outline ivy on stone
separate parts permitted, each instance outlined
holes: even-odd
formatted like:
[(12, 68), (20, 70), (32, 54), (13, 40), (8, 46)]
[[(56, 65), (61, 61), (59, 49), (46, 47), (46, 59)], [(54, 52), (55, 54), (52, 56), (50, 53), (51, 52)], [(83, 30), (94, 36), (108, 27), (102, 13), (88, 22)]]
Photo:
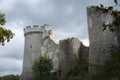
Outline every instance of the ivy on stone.
[(110, 31), (113, 32), (120, 26), (120, 11), (115, 10), (114, 11), (113, 6), (105, 7), (101, 4), (100, 6), (96, 6), (96, 11), (99, 10), (100, 10), (105, 14), (110, 12), (113, 17), (113, 19), (112, 23), (107, 24), (103, 23), (103, 31), (107, 29), (108, 27)]

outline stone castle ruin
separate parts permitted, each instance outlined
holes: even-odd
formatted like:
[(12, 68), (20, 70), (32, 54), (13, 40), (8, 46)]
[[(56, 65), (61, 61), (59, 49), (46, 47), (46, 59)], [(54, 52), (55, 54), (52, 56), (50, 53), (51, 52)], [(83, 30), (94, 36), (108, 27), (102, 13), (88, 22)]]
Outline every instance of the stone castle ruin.
[(87, 8), (88, 24), (89, 38), (90, 42), (90, 46), (88, 47), (84, 46), (81, 41), (80, 41), (76, 38), (69, 38), (62, 40), (61, 40), (58, 42), (55, 40), (54, 35), (52, 31), (50, 26), (46, 24), (42, 26), (35, 25), (31, 26), (26, 26), (28, 27), (24, 28), (24, 35), (25, 37), (24, 52), (23, 69), (21, 77), (21, 80), (31, 80), (32, 70), (31, 68), (33, 63), (34, 63), (34, 60), (38, 58), (39, 55), (45, 55), (49, 56), (50, 59), (52, 59), (53, 65), (53, 70), (51, 71), (55, 72), (60, 71), (61, 77), (62, 78), (70, 69), (75, 64), (78, 57), (80, 56), (86, 60), (89, 61), (90, 64), (89, 69), (90, 72), (94, 72), (95, 70), (95, 69), (104, 64), (104, 63), (109, 57), (110, 50), (111, 46), (111, 44), (117, 47), (119, 47), (120, 45), (119, 41), (120, 39), (120, 29), (114, 32), (110, 32), (107, 28), (104, 32), (103, 29), (103, 23), (108, 24), (112, 22), (114, 18), (110, 13), (111, 12), (105, 13), (104, 13), (100, 10), (96, 10), (96, 7), (89, 7)]
[[(89, 58), (85, 56), (89, 55), (88, 54), (87, 51), (88, 53), (88, 48), (83, 45), (82, 42), (75, 38), (69, 38), (64, 40), (60, 40), (59, 43), (55, 40), (54, 35), (49, 25), (46, 24), (42, 26), (35, 25), (26, 27), (25, 29), (24, 27), (25, 44), (24, 48), (24, 52), (23, 69), (21, 77), (21, 80), (31, 80), (32, 73), (32, 69), (31, 69), (33, 62), (34, 64), (35, 59), (37, 59), (39, 55), (44, 55), (42, 56), (46, 55), (49, 56), (50, 59), (52, 59), (53, 65), (53, 70), (51, 71), (55, 72), (60, 70), (61, 72), (61, 77), (65, 75), (69, 69), (67, 66), (71, 67), (71, 63), (75, 63), (76, 60), (79, 55), (82, 55), (86, 57), (84, 58)], [(80, 50), (82, 48), (84, 49), (82, 49), (80, 53)], [(82, 52), (85, 52), (83, 55)]]

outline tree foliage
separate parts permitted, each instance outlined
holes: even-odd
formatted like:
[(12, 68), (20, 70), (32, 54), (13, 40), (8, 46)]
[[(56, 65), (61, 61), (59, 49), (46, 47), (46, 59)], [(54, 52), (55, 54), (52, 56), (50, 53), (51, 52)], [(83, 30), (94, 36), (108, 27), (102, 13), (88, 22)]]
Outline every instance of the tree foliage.
[(0, 12), (0, 45), (4, 45), (5, 41), (9, 42), (11, 38), (12, 39), (14, 35), (14, 34), (11, 30), (3, 28), (2, 26), (5, 25), (6, 22), (5, 15), (4, 13)]
[(53, 74), (51, 72), (52, 68), (53, 70), (52, 60), (50, 59), (46, 56), (42, 57), (44, 56), (41, 56), (37, 59), (36, 59), (32, 67), (33, 73), (33, 80), (54, 80)]
[(114, 0), (114, 2), (117, 6), (118, 2), (117, 0)]
[(92, 74), (95, 76), (92, 76), (93, 80), (120, 80), (120, 71), (119, 73), (120, 69), (120, 52), (112, 48), (111, 50), (110, 57), (108, 61), (106, 61), (104, 66), (100, 66), (102, 67), (98, 69), (96, 73)]
[(6, 75), (8, 76), (4, 76), (0, 77), (0, 80), (19, 80), (20, 79), (19, 75)]
[(88, 69), (88, 62), (84, 59), (81, 58), (81, 56), (78, 60), (78, 63), (67, 73), (66, 80), (89, 80)]

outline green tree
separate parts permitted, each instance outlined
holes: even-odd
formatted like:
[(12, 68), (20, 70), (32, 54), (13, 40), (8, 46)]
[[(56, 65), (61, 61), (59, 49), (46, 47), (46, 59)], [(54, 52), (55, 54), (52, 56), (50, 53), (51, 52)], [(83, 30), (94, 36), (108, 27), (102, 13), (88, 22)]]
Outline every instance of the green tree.
[(78, 60), (78, 63), (67, 73), (66, 80), (89, 80), (90, 76), (89, 78), (88, 69), (88, 62), (84, 59), (80, 57)]
[(14, 34), (11, 30), (3, 28), (2, 26), (5, 25), (6, 22), (5, 15), (4, 13), (0, 12), (0, 45), (4, 45), (5, 41), (9, 42), (11, 38), (12, 39), (14, 35)]
[(113, 48), (111, 50), (110, 56), (108, 61), (106, 61), (104, 66), (101, 66), (101, 68), (97, 70), (97, 71), (94, 75), (96, 76), (93, 76), (93, 80), (120, 80), (120, 71), (119, 73), (120, 69), (120, 52), (117, 50)]
[(54, 80), (53, 74), (51, 72), (52, 68), (53, 70), (52, 60), (50, 59), (46, 56), (44, 56), (44, 57), (40, 55), (40, 57), (34, 61), (34, 63), (32, 67), (33, 73), (33, 80)]
[(0, 77), (0, 80), (19, 80), (20, 79), (19, 75), (8, 75)]

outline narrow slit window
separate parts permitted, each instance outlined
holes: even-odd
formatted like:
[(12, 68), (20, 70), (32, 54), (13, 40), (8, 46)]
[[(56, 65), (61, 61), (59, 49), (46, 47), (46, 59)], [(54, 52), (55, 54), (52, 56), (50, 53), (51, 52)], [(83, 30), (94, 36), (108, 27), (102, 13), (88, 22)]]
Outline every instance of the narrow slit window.
[(30, 48), (32, 48), (32, 45), (30, 45)]

